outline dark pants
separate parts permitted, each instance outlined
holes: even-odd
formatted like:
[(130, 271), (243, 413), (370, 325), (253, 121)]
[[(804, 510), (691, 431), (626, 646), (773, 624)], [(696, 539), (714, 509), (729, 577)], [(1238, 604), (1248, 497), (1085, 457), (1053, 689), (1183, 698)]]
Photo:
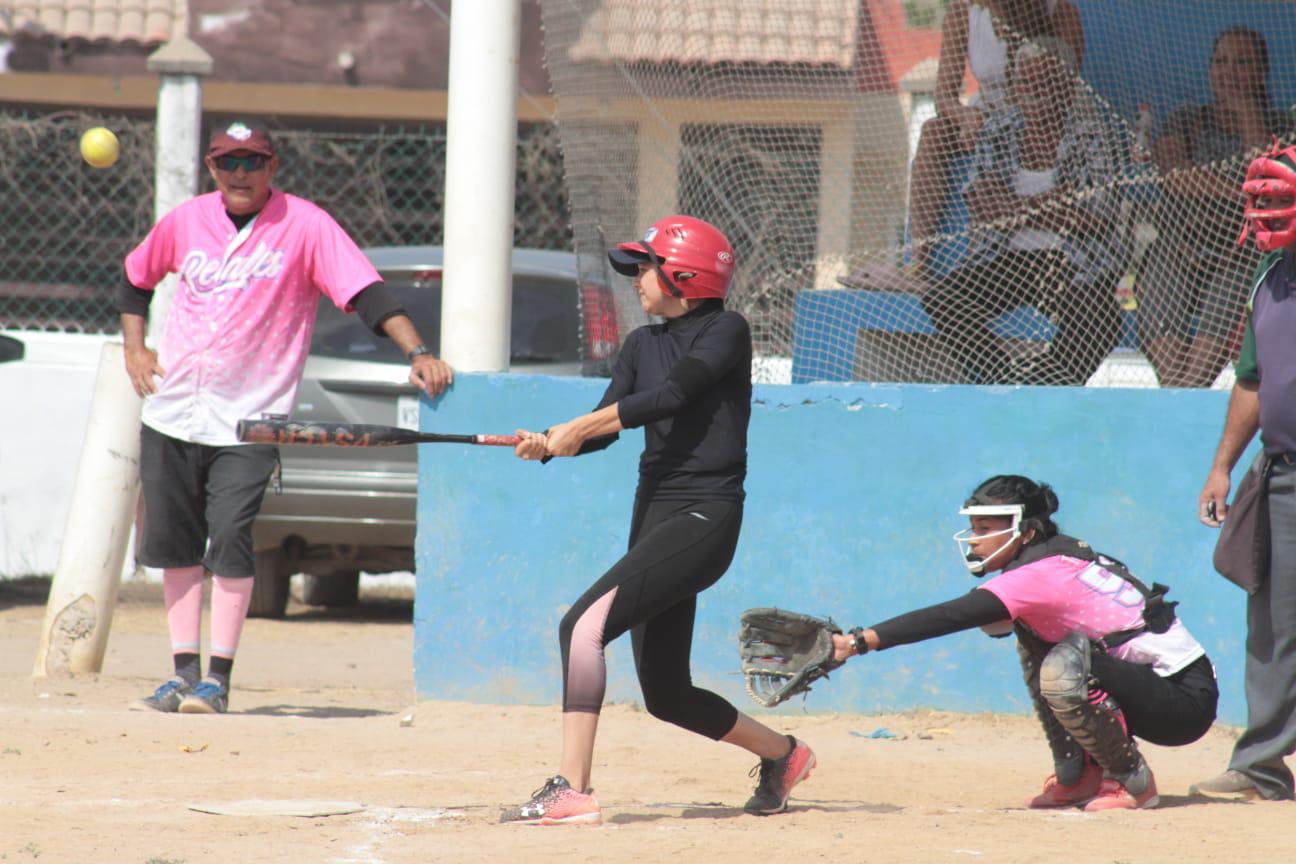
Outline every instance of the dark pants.
[(1166, 677), (1159, 676), (1150, 666), (1131, 663), (1095, 650), (1092, 656), (1092, 673), (1101, 688), (1112, 697), (1123, 713), (1130, 733), (1144, 740), (1163, 746), (1181, 746), (1197, 740), (1209, 730), (1216, 716), (1218, 690), (1212, 666), (1206, 657), (1200, 658), (1176, 674)]
[[(1119, 307), (1114, 297), (1115, 277), (1098, 279), (1088, 284), (1075, 284), (1075, 272), (1063, 253), (1047, 251), (1006, 251), (990, 261), (953, 270), (930, 288), (921, 300), (951, 358), (962, 367), (964, 378), (959, 383), (988, 384), (1038, 384), (1083, 386), (1120, 339)], [(1029, 304), (1053, 321), (1055, 334), (1041, 357), (1013, 358), (987, 325), (1002, 313)]]
[(563, 711), (599, 712), (602, 703), (606, 677), (602, 648), (627, 631), (631, 631), (636, 667), (647, 711), (653, 716), (718, 741), (731, 730), (737, 720), (737, 710), (719, 695), (692, 685), (690, 659), (697, 595), (720, 579), (733, 559), (742, 520), (742, 503), (734, 501), (636, 503), (628, 552), (581, 596), (563, 618), (559, 631), (564, 680)]
[(277, 447), (266, 445), (209, 446), (174, 439), (145, 425), (141, 431), (140, 470), (143, 510), (137, 556), (142, 564), (163, 569), (203, 565), (208, 571), (223, 577), (252, 577), (255, 572), (252, 535), (252, 525), (261, 505), (269, 479), (278, 459)]
[(1276, 460), (1269, 482), (1270, 565), (1268, 578), (1248, 600), (1245, 670), (1245, 692), (1248, 712), (1246, 729), (1235, 746), (1229, 767), (1248, 776), (1267, 799), (1290, 799), (1294, 798), (1293, 773), (1283, 760), (1296, 752), (1296, 466)]

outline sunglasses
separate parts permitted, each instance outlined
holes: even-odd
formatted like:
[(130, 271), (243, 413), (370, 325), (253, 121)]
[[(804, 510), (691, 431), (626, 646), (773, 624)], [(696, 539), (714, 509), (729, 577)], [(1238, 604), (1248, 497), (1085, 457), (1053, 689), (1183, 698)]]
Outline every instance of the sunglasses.
[(220, 171), (233, 173), (241, 167), (248, 173), (262, 170), (268, 163), (269, 157), (260, 154), (240, 155), (225, 155), (214, 158), (214, 165)]

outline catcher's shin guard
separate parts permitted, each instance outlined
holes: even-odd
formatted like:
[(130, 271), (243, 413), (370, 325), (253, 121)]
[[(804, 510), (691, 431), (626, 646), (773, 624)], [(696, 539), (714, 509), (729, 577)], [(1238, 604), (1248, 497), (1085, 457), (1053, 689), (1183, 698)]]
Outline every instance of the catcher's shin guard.
[(1019, 638), (1016, 645), (1026, 685), (1038, 718), (1042, 724), (1053, 759), (1055, 775), (1058, 783), (1068, 787), (1076, 785), (1082, 777), (1085, 764), (1085, 751), (1061, 725), (1050, 706), (1043, 698), (1040, 687), (1040, 669), (1042, 654), (1036, 647)]
[(1133, 740), (1128, 734), (1120, 710), (1108, 696), (1095, 704), (1090, 700), (1091, 660), (1091, 644), (1087, 636), (1074, 630), (1061, 640), (1045, 657), (1040, 668), (1040, 693), (1064, 730), (1101, 765), (1107, 776), (1118, 780), (1135, 794), (1141, 793), (1140, 782), (1150, 776)]

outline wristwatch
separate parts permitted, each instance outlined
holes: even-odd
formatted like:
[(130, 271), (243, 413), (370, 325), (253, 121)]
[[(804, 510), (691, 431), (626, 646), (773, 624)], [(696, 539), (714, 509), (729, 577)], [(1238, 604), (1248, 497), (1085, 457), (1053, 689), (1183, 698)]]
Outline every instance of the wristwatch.
[(432, 353), (430, 349), (424, 344), (420, 343), (408, 351), (406, 355), (408, 361), (412, 362), (415, 357), (422, 355), (428, 355)]
[(862, 655), (868, 653), (869, 647), (864, 637), (864, 628), (860, 627), (855, 627), (848, 632), (852, 639), (853, 649), (856, 654)]

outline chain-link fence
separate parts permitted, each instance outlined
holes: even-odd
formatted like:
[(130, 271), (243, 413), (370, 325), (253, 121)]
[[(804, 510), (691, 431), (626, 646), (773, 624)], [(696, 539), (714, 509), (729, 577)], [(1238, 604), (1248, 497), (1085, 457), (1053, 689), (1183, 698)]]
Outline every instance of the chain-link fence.
[[(0, 110), (0, 192), (7, 203), (0, 220), (0, 327), (114, 333), (119, 326), (115, 297), (125, 253), (146, 234), (153, 222), (155, 128), (151, 118), (71, 112), (46, 114)], [(331, 213), (361, 246), (441, 244), (443, 233), (446, 134), (444, 124), (344, 132), (276, 127), (273, 132), (281, 163), (275, 186), (313, 201)], [(557, 132), (551, 124), (537, 123), (519, 127), (514, 242), (516, 246), (570, 250), (572, 240)], [(84, 129), (102, 125), (114, 131), (121, 143), (121, 157), (111, 169), (94, 169), (79, 158), (78, 141)], [(202, 192), (213, 188), (203, 173)]]

